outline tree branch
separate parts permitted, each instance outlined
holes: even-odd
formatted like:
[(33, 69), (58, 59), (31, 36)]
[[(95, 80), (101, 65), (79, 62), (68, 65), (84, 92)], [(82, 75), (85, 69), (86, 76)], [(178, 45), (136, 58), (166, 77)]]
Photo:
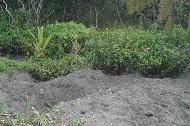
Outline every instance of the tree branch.
[(22, 5), (22, 9), (25, 10), (25, 6), (22, 0), (18, 0), (18, 2)]
[(3, 2), (4, 6), (2, 4), (2, 6), (5, 10), (10, 16), (13, 20), (14, 22), (15, 20), (13, 16), (9, 10), (8, 11), (8, 6), (5, 0), (0, 0)]

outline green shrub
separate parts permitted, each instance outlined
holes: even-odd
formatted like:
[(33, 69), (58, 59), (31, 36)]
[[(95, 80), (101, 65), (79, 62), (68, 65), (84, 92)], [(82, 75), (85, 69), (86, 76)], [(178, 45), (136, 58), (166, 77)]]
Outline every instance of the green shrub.
[(31, 61), (33, 65), (33, 67), (29, 70), (33, 77), (39, 80), (48, 80), (59, 76), (60, 74), (61, 76), (61, 69), (59, 65), (58, 61), (49, 59), (43, 59), (39, 60), (33, 60)]
[[(43, 52), (45, 55), (44, 59), (33, 59), (27, 62), (29, 65), (27, 67), (26, 62), (16, 62), (11, 61), (8, 63), (0, 62), (0, 71), (4, 71), (9, 68), (23, 69), (31, 72), (33, 76), (41, 80), (48, 80), (70, 72), (76, 70), (89, 66), (89, 64), (96, 68), (118, 71), (138, 71), (145, 75), (155, 75), (164, 76), (182, 72), (188, 65), (190, 61), (190, 38), (187, 31), (180, 27), (174, 27), (171, 32), (167, 32), (152, 28), (146, 29), (134, 27), (130, 27), (113, 29), (108, 29), (100, 31), (96, 31), (92, 28), (86, 28), (84, 25), (71, 22), (65, 23), (57, 23), (44, 26), (44, 36), (51, 34), (53, 34), (51, 41)], [(37, 32), (33, 27), (16, 25), (10, 26), (0, 26), (1, 33), (0, 36), (0, 50), (2, 54), (10, 54), (14, 53), (29, 54), (34, 54), (34, 48), (32, 44), (32, 40), (28, 30), (32, 31), (36, 36)]]
[(50, 59), (32, 59), (30, 62), (32, 65), (28, 71), (33, 75), (33, 77), (39, 80), (46, 81), (44, 80), (49, 80), (60, 76), (61, 75), (65, 75), (73, 71), (81, 69), (87, 67), (85, 58), (82, 57), (77, 55), (71, 54), (72, 55), (68, 55), (63, 58), (58, 60), (54, 60), (49, 58)]
[[(83, 25), (72, 22), (68, 22), (64, 23), (57, 23), (44, 26), (44, 36), (46, 36), (50, 34), (53, 34), (52, 42), (48, 44), (47, 48), (45, 51), (45, 55), (50, 58), (59, 59), (63, 58), (65, 55), (73, 53), (73, 47), (77, 42), (79, 48), (78, 53), (81, 53), (84, 46), (90, 37), (92, 31), (94, 31), (93, 28), (87, 28)], [(33, 55), (35, 50), (33, 46), (33, 41), (32, 37), (28, 32), (28, 30), (32, 32), (36, 37), (37, 33), (37, 32), (34, 27), (30, 26), (29, 26), (25, 23), (22, 24), (18, 22), (13, 22), (8, 18), (11, 18), (7, 16), (7, 18), (2, 16), (1, 18), (3, 18), (1, 21), (0, 32), (3, 34), (0, 34), (0, 51), (2, 55), (13, 55), (17, 54), (26, 55)], [(22, 20), (22, 18), (18, 17), (17, 21)], [(5, 21), (7, 20), (8, 22)]]
[(183, 29), (178, 27), (174, 28), (171, 33), (162, 32), (162, 31), (137, 28), (133, 27), (129, 27), (124, 29), (114, 29), (98, 32), (96, 34), (86, 45), (85, 50), (88, 60), (94, 64), (94, 67), (97, 67), (105, 69), (118, 70), (138, 71), (146, 75), (152, 74), (155, 75), (164, 76), (183, 71), (189, 62), (190, 61), (189, 56), (190, 51), (189, 50), (190, 45), (189, 44), (190, 37), (189, 37), (187, 32)]
[(39, 80), (45, 81), (48, 80), (58, 77), (61, 75), (65, 75), (73, 71), (78, 70), (83, 68), (87, 68), (89, 66), (87, 63), (85, 58), (78, 55), (72, 54), (70, 54), (59, 60), (54, 60), (49, 58), (47, 59), (40, 59), (32, 58), (29, 60), (23, 61), (19, 61), (11, 60), (7, 58), (0, 58), (0, 73), (12, 73), (16, 70), (26, 71), (30, 73), (35, 78)]
[(31, 47), (29, 43), (28, 43), (31, 37), (28, 35), (27, 30), (28, 29), (32, 28), (31, 27), (27, 25), (26, 20), (26, 16), (27, 16), (26, 12), (20, 11), (16, 12), (14, 12), (14, 15), (15, 21), (12, 20), (9, 15), (5, 12), (0, 13), (0, 50), (1, 55), (8, 55), (23, 54), (31, 52)]
[(128, 63), (127, 60), (127, 48), (125, 48), (126, 44), (123, 36), (124, 31), (120, 29), (113, 31), (110, 30), (98, 32), (95, 35), (94, 33), (94, 38), (92, 39), (87, 43), (86, 44), (86, 51), (84, 51), (88, 54), (86, 54), (89, 60), (90, 61), (94, 63), (95, 67), (99, 67), (107, 69), (111, 68), (118, 69), (124, 69), (128, 66), (130, 65), (130, 60)]
[(85, 28), (87, 27), (81, 24), (78, 24), (74, 22), (67, 22), (65, 23), (59, 23), (48, 25), (46, 26), (44, 30), (45, 30), (47, 34), (53, 34), (52, 43), (51, 43), (48, 45), (46, 54), (48, 57), (60, 59), (64, 57), (65, 55), (73, 53), (73, 48), (74, 44), (78, 43), (78, 53), (81, 53), (83, 48), (85, 44), (88, 40), (90, 36), (90, 33), (94, 30), (91, 28)]

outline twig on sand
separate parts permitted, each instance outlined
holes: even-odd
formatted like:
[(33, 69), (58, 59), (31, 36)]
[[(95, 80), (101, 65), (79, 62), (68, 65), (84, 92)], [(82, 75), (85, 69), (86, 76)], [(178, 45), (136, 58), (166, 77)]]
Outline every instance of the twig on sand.
[(0, 113), (0, 116), (3, 117), (10, 117), (15, 118), (17, 114), (7, 113)]
[(83, 125), (85, 121), (86, 122), (87, 122), (87, 118), (94, 113), (92, 111), (91, 113), (87, 115), (82, 117), (80, 120)]

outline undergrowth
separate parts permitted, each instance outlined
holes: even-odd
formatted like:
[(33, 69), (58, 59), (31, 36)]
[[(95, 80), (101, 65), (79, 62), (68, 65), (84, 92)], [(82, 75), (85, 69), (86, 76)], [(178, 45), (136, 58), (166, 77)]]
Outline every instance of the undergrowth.
[(179, 27), (175, 27), (170, 33), (164, 31), (153, 29), (147, 29), (132, 27), (126, 27), (128, 28), (109, 29), (102, 31), (97, 32), (94, 36), (91, 41), (87, 42), (85, 46), (85, 50), (86, 56), (89, 61), (93, 62), (94, 67), (97, 68), (116, 71), (122, 71), (122, 70), (130, 72), (136, 71), (141, 73), (144, 75), (157, 75), (161, 77), (169, 76), (176, 73), (180, 73), (184, 71), (190, 62), (190, 39), (189, 35), (187, 31)]
[[(88, 67), (93, 68), (111, 71), (122, 71), (133, 72), (135, 71), (147, 76), (150, 75), (154, 75), (161, 77), (171, 76), (173, 74), (180, 73), (189, 68), (190, 58), (190, 41), (189, 32), (181, 27), (175, 26), (170, 33), (153, 27), (146, 29), (138, 27), (132, 27), (132, 26), (117, 28), (106, 29), (97, 31), (93, 28), (88, 28), (81, 24), (78, 24), (74, 22), (68, 22), (66, 23), (60, 23), (50, 24), (43, 26), (43, 35), (38, 33), (40, 32), (36, 28), (15, 26), (15, 30), (17, 27), (17, 32), (13, 32), (14, 36), (10, 37), (12, 33), (12, 28), (10, 32), (4, 32), (5, 35), (2, 34), (3, 38), (0, 41), (2, 45), (1, 48), (1, 54), (12, 55), (14, 56), (12, 47), (19, 47), (18, 50), (23, 50), (21, 54), (27, 57), (28, 60), (22, 61), (15, 61), (4, 58), (0, 58), (0, 72), (9, 71), (16, 69), (19, 70), (24, 70), (30, 72), (35, 79), (44, 80), (49, 80), (60, 76), (61, 75), (65, 75), (73, 71)], [(47, 38), (51, 34), (51, 42), (45, 43), (45, 48), (38, 50), (33, 43), (37, 43), (32, 38), (33, 35), (36, 38)], [(10, 46), (2, 43), (6, 42), (15, 43)], [(28, 30), (30, 30), (33, 34), (31, 36)], [(11, 33), (7, 37), (6, 33)]]
[(73, 71), (87, 68), (89, 65), (88, 63), (87, 65), (86, 59), (83, 57), (76, 55), (72, 54), (74, 55), (70, 55), (66, 56), (62, 59), (58, 60), (54, 60), (50, 58), (43, 59), (39, 59), (33, 58), (23, 61), (17, 61), (6, 58), (0, 58), (0, 73), (4, 73), (11, 74), (15, 71), (24, 71), (29, 73), (36, 79), (43, 81), (49, 80), (60, 76), (61, 75), (65, 75)]
[(82, 126), (83, 120), (83, 118), (78, 118), (67, 120), (69, 119), (64, 119), (61, 115), (64, 111), (64, 109), (60, 107), (55, 107), (47, 112), (48, 113), (42, 113), (38, 111), (33, 107), (28, 108), (26, 112), (18, 113), (11, 113), (7, 110), (6, 105), (0, 104), (0, 125), (3, 126), (77, 126), (81, 125)]

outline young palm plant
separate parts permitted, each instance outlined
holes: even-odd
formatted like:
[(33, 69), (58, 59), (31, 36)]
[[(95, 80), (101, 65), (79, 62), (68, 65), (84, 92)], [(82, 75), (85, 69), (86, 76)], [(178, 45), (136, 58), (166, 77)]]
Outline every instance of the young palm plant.
[(42, 27), (38, 27), (38, 33), (36, 37), (30, 30), (29, 32), (34, 39), (36, 41), (34, 42), (33, 43), (35, 51), (35, 57), (39, 59), (42, 58), (44, 58), (44, 53), (46, 48), (50, 41), (52, 37), (52, 35), (49, 35), (46, 39), (44, 36), (44, 30), (43, 25)]

